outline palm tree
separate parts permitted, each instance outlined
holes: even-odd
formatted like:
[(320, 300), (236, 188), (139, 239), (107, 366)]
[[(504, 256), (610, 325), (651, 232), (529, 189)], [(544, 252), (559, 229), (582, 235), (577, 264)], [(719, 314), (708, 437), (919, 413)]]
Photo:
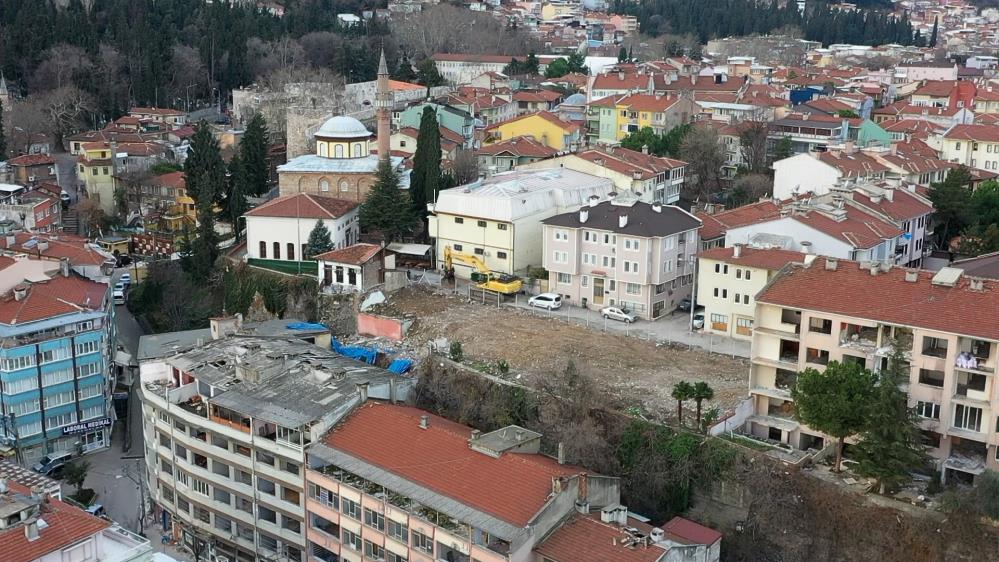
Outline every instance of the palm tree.
[(674, 387), (672, 391), (671, 396), (677, 400), (677, 411), (678, 425), (682, 426), (683, 402), (692, 398), (694, 387), (689, 383), (685, 381), (679, 381)]
[(702, 417), (702, 401), (707, 400), (711, 400), (714, 396), (714, 391), (706, 382), (698, 382), (693, 385), (690, 397), (696, 402), (696, 406), (697, 424), (699, 428), (701, 427)]

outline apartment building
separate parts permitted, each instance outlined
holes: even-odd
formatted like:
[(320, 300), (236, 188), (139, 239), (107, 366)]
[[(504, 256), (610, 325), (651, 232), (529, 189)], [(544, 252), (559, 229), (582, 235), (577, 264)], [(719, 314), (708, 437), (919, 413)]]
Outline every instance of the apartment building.
[(964, 276), (961, 269), (945, 268), (936, 273), (887, 266), (883, 264), (819, 258), (807, 264), (792, 264), (779, 273), (757, 297), (749, 391), (756, 409), (745, 429), (758, 437), (780, 441), (801, 449), (822, 447), (827, 437), (795, 420), (790, 392), (800, 371), (807, 368), (823, 369), (830, 361), (857, 362), (872, 370), (884, 368), (893, 340), (904, 351), (910, 372), (907, 388), (910, 406), (915, 407), (921, 419), (924, 441), (946, 479), (969, 481), (987, 468), (999, 469), (999, 386), (995, 381), (998, 354), (999, 326), (986, 311), (999, 310), (999, 296), (994, 281)]
[(928, 144), (938, 151), (941, 159), (973, 168), (988, 170), (999, 170), (999, 127), (992, 125), (970, 124), (958, 124), (953, 126), (941, 135), (932, 136), (928, 138)]
[(581, 124), (565, 121), (555, 114), (548, 111), (539, 111), (535, 113), (523, 114), (507, 120), (495, 123), (485, 129), (488, 142), (497, 142), (523, 136), (529, 136), (547, 147), (560, 151), (566, 151), (577, 148), (581, 140)]
[[(437, 268), (443, 268), (444, 249), (449, 246), (454, 251), (476, 255), (493, 271), (504, 273), (525, 273), (528, 267), (539, 267), (543, 264), (542, 220), (584, 205), (593, 195), (602, 200), (615, 189), (612, 180), (568, 169), (560, 168), (548, 170), (517, 170), (493, 175), (459, 187), (441, 191), (435, 203), (428, 204), (430, 236), (434, 239)], [(454, 266), (458, 277), (468, 278), (473, 268), (456, 262)]]
[(628, 135), (647, 127), (659, 134), (665, 133), (677, 126), (691, 122), (701, 110), (689, 95), (631, 94), (622, 96), (608, 96), (589, 103), (587, 115), (589, 131), (588, 138), (591, 143), (615, 144)]
[[(35, 488), (30, 488), (18, 482), (5, 481), (0, 488), (0, 551), (5, 562), (150, 562), (153, 558), (153, 549), (148, 540), (104, 519), (99, 518)], [(169, 556), (160, 555), (157, 562), (173, 562)]]
[[(113, 414), (110, 395), (114, 385), (112, 353), (115, 336), (114, 309), (108, 285), (83, 278), (70, 271), (70, 263), (64, 259), (55, 272), (36, 272), (16, 283), (0, 297), (0, 379), (4, 387), (0, 399), (0, 412), (13, 423), (0, 426), (0, 441), (15, 450), (21, 463), (29, 467), (45, 454), (65, 451), (74, 454), (85, 454), (109, 446)], [(3, 266), (16, 265), (17, 261), (0, 256), (0, 277), (17, 274), (15, 268), (8, 270)]]
[(627, 509), (619, 505), (619, 478), (602, 476), (539, 454), (541, 434), (513, 425), (486, 434), (412, 407), (373, 401), (358, 408), (308, 451), (306, 512), (311, 560), (326, 562), (358, 562), (362, 560), (485, 562), (536, 562), (535, 548), (564, 521), (579, 511), (587, 513), (608, 509), (626, 516)]
[(544, 266), (549, 272), (549, 289), (561, 294), (571, 303), (595, 309), (610, 305), (626, 308), (644, 319), (653, 320), (672, 312), (683, 298), (690, 295), (694, 272), (693, 256), (699, 246), (698, 233), (701, 223), (697, 218), (676, 206), (642, 203), (630, 192), (623, 192), (611, 200), (602, 202), (595, 197), (579, 210), (554, 216), (543, 221)]
[(519, 167), (523, 169), (539, 169), (566, 168), (613, 180), (617, 192), (629, 191), (639, 196), (640, 200), (647, 203), (674, 204), (678, 202), (685, 179), (686, 162), (619, 147), (598, 147), (539, 161)]
[(290, 330), (288, 320), (242, 325), (239, 318), (213, 320), (210, 329), (142, 337), (139, 351), (143, 424), (148, 487), (155, 502), (164, 510), (165, 526), (174, 537), (187, 545), (202, 545), (214, 560), (247, 561), (267, 560), (298, 561), (309, 560), (306, 536), (305, 451), (349, 412), (370, 398), (405, 399), (411, 387), (411, 379), (330, 352), (328, 330)]
[(704, 250), (698, 253), (697, 286), (696, 304), (705, 307), (703, 332), (745, 340), (751, 340), (753, 331), (756, 305), (755, 296), (787, 263), (802, 263), (816, 256), (800, 252), (773, 248), (759, 248), (737, 244), (732, 247), (721, 247)]

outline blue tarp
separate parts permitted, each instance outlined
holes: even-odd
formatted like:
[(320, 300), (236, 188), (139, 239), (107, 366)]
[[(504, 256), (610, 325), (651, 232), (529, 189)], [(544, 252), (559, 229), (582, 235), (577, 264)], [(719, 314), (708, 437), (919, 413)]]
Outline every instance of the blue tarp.
[(294, 323), (286, 324), (286, 328), (293, 330), (324, 330), (328, 328), (325, 325), (316, 323), (298, 322)]
[(374, 364), (376, 362), (379, 352), (377, 349), (360, 346), (345, 346), (339, 342), (336, 338), (332, 338), (331, 348), (338, 354), (370, 364)]
[(399, 358), (392, 361), (388, 368), (389, 371), (398, 374), (404, 374), (410, 370), (414, 362), (409, 359)]

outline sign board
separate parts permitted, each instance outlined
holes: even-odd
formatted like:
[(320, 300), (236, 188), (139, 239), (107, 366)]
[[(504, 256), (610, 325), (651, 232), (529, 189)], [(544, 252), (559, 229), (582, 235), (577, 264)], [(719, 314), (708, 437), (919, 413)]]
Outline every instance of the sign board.
[(106, 417), (70, 425), (62, 427), (62, 435), (72, 435), (91, 432), (91, 431), (112, 425), (112, 420)]

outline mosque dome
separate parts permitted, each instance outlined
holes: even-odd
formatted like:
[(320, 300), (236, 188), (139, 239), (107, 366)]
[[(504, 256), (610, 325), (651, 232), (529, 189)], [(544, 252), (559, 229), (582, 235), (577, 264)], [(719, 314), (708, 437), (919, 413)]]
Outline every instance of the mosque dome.
[(346, 116), (337, 116), (328, 120), (319, 128), (315, 134), (316, 137), (335, 139), (350, 139), (367, 138), (372, 135), (359, 120)]

